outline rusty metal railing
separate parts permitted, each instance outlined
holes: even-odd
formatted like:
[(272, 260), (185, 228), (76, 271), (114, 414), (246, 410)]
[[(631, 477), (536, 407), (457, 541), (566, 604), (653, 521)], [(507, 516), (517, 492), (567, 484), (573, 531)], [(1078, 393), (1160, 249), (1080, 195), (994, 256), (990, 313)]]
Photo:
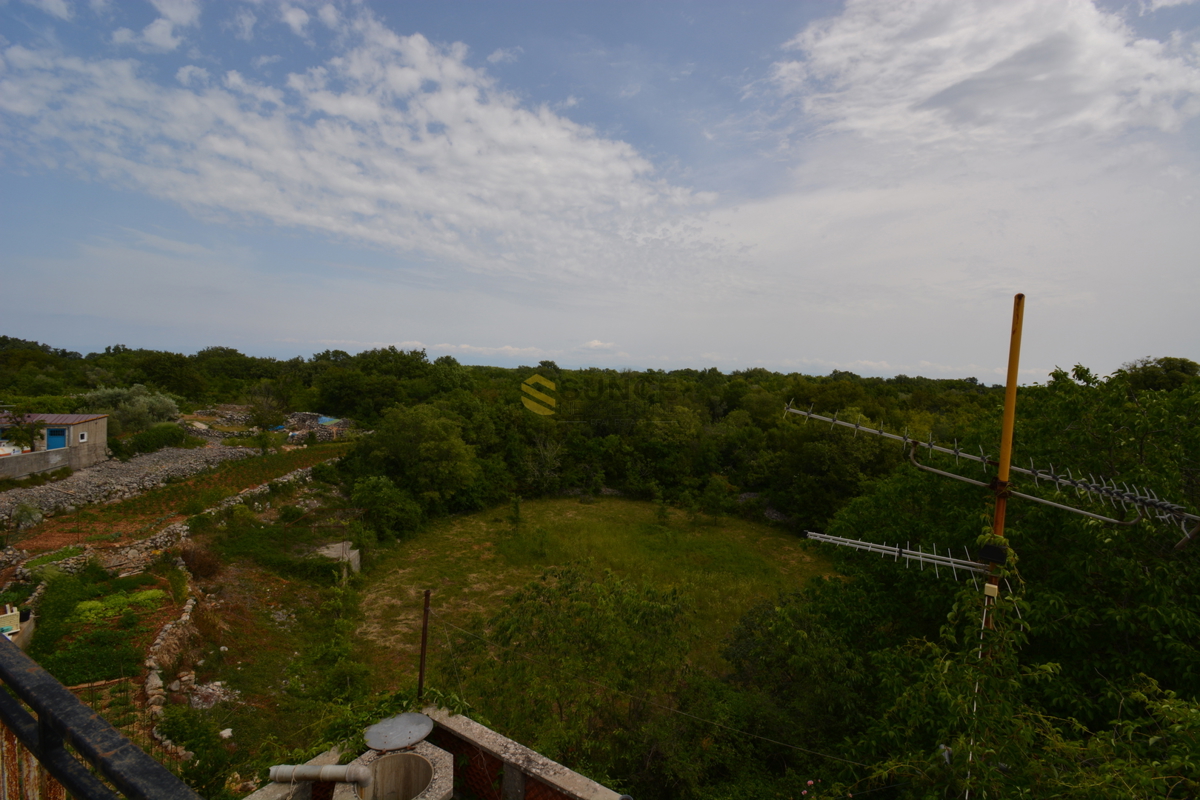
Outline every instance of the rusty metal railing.
[[(0, 800), (58, 800), (68, 793), (79, 800), (117, 800), (120, 796), (133, 800), (200, 800), (200, 796), (86, 705), (6, 638), (0, 635), (0, 678), (5, 686), (0, 691), (0, 749)], [(89, 771), (88, 764), (105, 780)], [(78, 758), (65, 748), (68, 744)]]

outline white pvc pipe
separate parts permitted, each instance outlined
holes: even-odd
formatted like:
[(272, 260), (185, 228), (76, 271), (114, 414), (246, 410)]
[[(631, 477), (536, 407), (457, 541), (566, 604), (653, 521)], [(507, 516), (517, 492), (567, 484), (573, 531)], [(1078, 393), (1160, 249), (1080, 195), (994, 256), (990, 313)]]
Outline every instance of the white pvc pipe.
[(270, 767), (269, 780), (279, 783), (289, 783), (305, 781), (316, 781), (346, 783), (355, 783), (364, 789), (372, 783), (372, 772), (368, 767), (357, 765), (277, 765)]

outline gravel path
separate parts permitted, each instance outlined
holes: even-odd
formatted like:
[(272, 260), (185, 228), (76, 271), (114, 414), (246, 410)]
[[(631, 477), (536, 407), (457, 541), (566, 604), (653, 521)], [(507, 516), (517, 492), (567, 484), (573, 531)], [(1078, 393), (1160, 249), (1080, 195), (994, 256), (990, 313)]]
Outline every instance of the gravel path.
[(41, 486), (0, 491), (0, 523), (6, 524), (16, 506), (25, 503), (38, 507), (45, 513), (66, 512), (87, 504), (124, 499), (163, 485), (167, 479), (187, 477), (225, 461), (244, 458), (254, 454), (254, 449), (211, 445), (207, 447), (192, 449), (166, 448), (156, 452), (138, 456), (127, 462), (112, 459), (76, 472), (68, 478)]

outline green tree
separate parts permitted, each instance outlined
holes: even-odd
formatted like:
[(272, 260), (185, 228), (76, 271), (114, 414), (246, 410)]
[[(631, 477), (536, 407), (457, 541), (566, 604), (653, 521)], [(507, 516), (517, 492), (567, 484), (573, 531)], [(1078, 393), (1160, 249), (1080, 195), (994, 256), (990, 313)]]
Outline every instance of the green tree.
[(422, 509), (407, 492), (398, 489), (390, 479), (382, 476), (374, 476), (357, 480), (352, 491), (352, 502), (364, 512), (364, 520), (380, 537), (394, 539), (415, 531), (420, 527), (423, 516)]
[(1166, 357), (1156, 358), (1146, 357), (1122, 365), (1120, 372), (1124, 374), (1132, 387), (1139, 390), (1172, 390), (1200, 379), (1200, 364), (1189, 359), (1174, 357)]
[(272, 382), (264, 380), (259, 382), (247, 395), (251, 424), (261, 430), (270, 430), (283, 424), (286, 420), (286, 400)]
[(24, 406), (19, 405), (0, 415), (0, 424), (3, 428), (3, 438), (15, 445), (36, 450), (37, 443), (47, 426), (46, 422), (36, 419), (34, 413)]
[(81, 412), (100, 413), (109, 415), (109, 434), (110, 440), (121, 435), (145, 430), (158, 423), (169, 422), (179, 417), (179, 409), (174, 399), (167, 395), (151, 391), (141, 384), (135, 384), (126, 388), (119, 387), (101, 388), (78, 397), (77, 410)]
[(383, 474), (410, 493), (425, 511), (447, 507), (458, 493), (466, 489), (480, 477), (481, 471), (474, 449), (463, 440), (459, 421), (429, 404), (405, 408), (399, 407), (388, 411), (374, 434), (363, 441), (357, 453), (369, 474)]

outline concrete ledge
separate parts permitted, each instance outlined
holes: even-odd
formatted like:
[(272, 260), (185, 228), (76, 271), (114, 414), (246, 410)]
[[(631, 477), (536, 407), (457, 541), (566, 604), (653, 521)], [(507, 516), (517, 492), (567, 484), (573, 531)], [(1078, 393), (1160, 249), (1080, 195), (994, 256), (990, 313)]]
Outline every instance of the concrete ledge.
[[(464, 716), (454, 715), (447, 711), (430, 707), (422, 712), (434, 720), (436, 726), (492, 755), (525, 776), (532, 777), (548, 785), (567, 797), (577, 800), (619, 800), (619, 794)], [(519, 797), (524, 795), (523, 785), (518, 787), (510, 772), (505, 770), (505, 796), (510, 792)]]
[[(410, 751), (426, 758), (433, 767), (433, 777), (428, 787), (412, 800), (450, 800), (453, 796), (453, 758), (451, 754), (423, 740)], [(375, 781), (360, 799), (353, 785), (347, 784), (338, 784), (333, 795), (333, 800), (374, 800)], [(391, 754), (377, 751), (368, 751), (351, 763), (355, 765), (369, 766), (384, 756)]]

